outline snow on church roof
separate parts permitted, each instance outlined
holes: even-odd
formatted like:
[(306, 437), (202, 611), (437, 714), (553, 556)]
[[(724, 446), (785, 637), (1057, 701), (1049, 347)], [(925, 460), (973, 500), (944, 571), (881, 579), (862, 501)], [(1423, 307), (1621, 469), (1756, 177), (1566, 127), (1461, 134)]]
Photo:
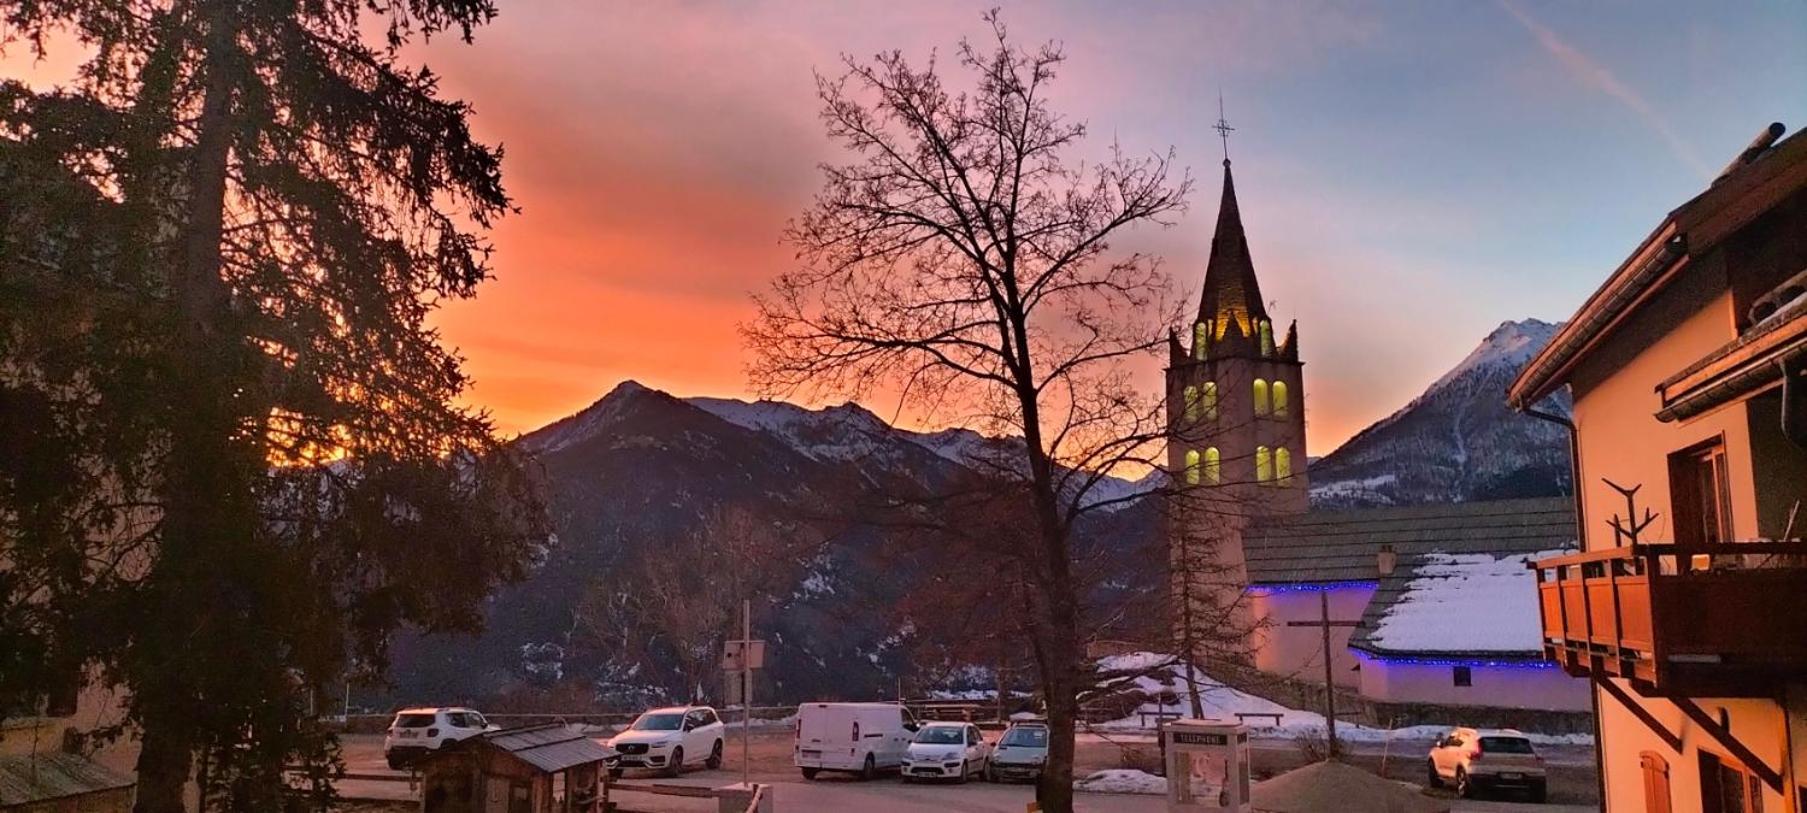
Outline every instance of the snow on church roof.
[(1428, 553), (1401, 567), (1389, 581), (1400, 583), (1385, 596), (1378, 589), (1350, 646), (1377, 654), (1522, 656), (1542, 652), (1540, 618), (1534, 573), (1526, 567), (1528, 562), (1565, 551), (1553, 550), (1497, 556), (1487, 553)]

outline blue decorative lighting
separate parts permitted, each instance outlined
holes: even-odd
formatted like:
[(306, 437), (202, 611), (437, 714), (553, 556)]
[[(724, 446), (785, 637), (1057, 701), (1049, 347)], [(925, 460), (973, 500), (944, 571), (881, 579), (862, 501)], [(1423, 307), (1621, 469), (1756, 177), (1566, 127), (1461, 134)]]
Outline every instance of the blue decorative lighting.
[(1338, 590), (1377, 589), (1379, 582), (1368, 580), (1343, 581), (1269, 585), (1265, 584), (1251, 585), (1249, 592), (1266, 594), (1304, 592), (1312, 593)]
[(1353, 650), (1360, 660), (1371, 660), (1383, 663), (1432, 666), (1472, 666), (1508, 669), (1558, 669), (1560, 665), (1552, 661), (1533, 659), (1514, 659), (1510, 660), (1479, 658), (1403, 656), (1397, 655), (1379, 655), (1363, 650)]

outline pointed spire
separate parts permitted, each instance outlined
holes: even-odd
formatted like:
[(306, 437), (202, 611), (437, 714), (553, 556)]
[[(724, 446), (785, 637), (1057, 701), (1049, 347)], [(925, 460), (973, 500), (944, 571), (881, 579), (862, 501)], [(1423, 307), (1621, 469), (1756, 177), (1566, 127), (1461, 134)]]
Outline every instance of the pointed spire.
[(1223, 160), (1224, 169), (1223, 192), (1205, 278), (1198, 321), (1215, 320), (1221, 335), (1228, 323), (1235, 323), (1243, 335), (1255, 335), (1256, 323), (1268, 320), (1248, 248), (1235, 193), (1230, 160)]

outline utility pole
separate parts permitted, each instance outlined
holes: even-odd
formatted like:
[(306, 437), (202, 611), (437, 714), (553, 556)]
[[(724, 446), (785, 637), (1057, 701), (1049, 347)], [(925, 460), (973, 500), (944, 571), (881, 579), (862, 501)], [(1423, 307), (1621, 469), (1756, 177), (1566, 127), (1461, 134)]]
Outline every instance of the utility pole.
[(1325, 694), (1325, 713), (1328, 741), (1328, 756), (1333, 759), (1341, 753), (1336, 733), (1336, 708), (1334, 672), (1332, 657), (1331, 628), (1336, 627), (1357, 627), (1361, 622), (1354, 620), (1331, 621), (1328, 600), (1328, 589), (1321, 589), (1320, 593), (1320, 621), (1290, 621), (1285, 624), (1289, 627), (1319, 627), (1322, 631), (1322, 654), (1324, 662)]
[[(743, 788), (751, 789), (750, 780), (750, 728), (753, 706), (751, 673), (753, 660), (750, 652), (745, 652), (741, 660), (742, 664), (741, 677), (743, 684), (742, 698), (743, 712), (743, 758), (742, 762)], [(750, 623), (750, 599), (743, 599), (743, 613), (742, 636), (743, 646), (750, 650), (751, 646)]]

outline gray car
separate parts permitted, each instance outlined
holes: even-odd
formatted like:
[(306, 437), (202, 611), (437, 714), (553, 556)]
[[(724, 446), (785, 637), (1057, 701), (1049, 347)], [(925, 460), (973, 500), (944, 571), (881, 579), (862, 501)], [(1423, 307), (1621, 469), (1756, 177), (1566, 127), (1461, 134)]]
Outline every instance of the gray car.
[(993, 781), (1032, 781), (1039, 778), (1048, 754), (1049, 732), (1047, 724), (1041, 721), (1022, 721), (1011, 724), (996, 747), (989, 769), (989, 778)]

